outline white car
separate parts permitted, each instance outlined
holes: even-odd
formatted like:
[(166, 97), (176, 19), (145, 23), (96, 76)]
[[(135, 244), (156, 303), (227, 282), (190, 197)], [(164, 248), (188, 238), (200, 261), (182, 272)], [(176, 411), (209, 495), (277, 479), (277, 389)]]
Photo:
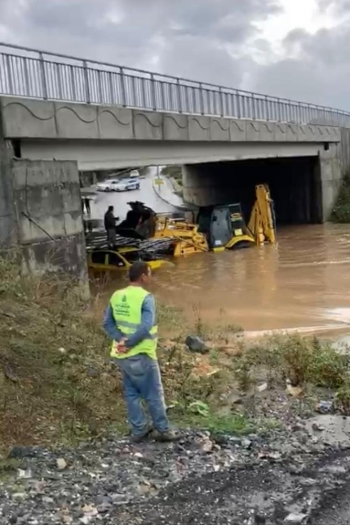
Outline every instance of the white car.
[(138, 170), (132, 170), (129, 175), (130, 178), (139, 178), (140, 176), (140, 174)]
[(113, 191), (120, 192), (140, 189), (140, 182), (136, 179), (123, 179), (125, 180), (120, 180), (114, 187)]
[(115, 188), (120, 181), (120, 179), (110, 179), (103, 182), (97, 184), (97, 191), (108, 192), (115, 191)]

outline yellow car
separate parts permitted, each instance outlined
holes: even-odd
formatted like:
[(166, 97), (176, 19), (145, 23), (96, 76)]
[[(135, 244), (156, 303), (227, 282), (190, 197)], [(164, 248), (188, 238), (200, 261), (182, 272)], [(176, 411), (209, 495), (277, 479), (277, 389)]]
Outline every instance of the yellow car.
[(147, 262), (151, 269), (153, 270), (157, 269), (166, 264), (171, 264), (169, 261), (159, 258), (155, 255), (145, 253), (136, 248), (128, 247), (123, 247), (119, 249), (97, 248), (94, 249), (88, 253), (88, 267), (95, 270), (106, 271), (124, 270), (129, 268), (134, 262), (141, 261)]

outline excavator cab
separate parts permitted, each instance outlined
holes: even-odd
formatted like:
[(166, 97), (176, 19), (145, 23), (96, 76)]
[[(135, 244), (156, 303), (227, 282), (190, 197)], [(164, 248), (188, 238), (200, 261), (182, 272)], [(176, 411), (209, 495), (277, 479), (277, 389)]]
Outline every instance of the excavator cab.
[(240, 204), (230, 204), (228, 205), (221, 205), (207, 206), (199, 208), (197, 221), (198, 225), (198, 231), (206, 236), (210, 251), (222, 251), (226, 249), (240, 248), (248, 246), (255, 243), (255, 241), (248, 231), (242, 213)]
[(149, 238), (154, 235), (156, 226), (156, 213), (142, 202), (139, 201), (127, 202), (131, 209), (127, 213), (126, 217), (116, 228), (117, 235), (124, 237), (141, 240)]

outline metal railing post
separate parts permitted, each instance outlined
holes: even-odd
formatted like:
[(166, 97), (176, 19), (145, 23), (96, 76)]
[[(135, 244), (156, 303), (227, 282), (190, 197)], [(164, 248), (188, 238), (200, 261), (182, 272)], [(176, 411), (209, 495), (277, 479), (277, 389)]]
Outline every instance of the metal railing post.
[(241, 100), (241, 95), (240, 95), (237, 90), (235, 93), (236, 100), (237, 112), (237, 118), (241, 118), (242, 117)]
[(23, 63), (24, 76), (25, 84), (25, 88), (26, 94), (28, 97), (30, 93), (29, 82), (29, 78), (28, 71), (27, 60), (24, 56)]
[(165, 86), (164, 82), (161, 82), (160, 85), (160, 107), (162, 111), (166, 110), (165, 98), (164, 93), (164, 86)]
[(177, 79), (177, 93), (178, 105), (178, 109), (179, 113), (182, 113), (182, 101), (181, 90), (181, 86), (180, 79)]
[(276, 112), (276, 118), (278, 122), (281, 122), (281, 103), (280, 98), (277, 99)]
[(184, 86), (185, 94), (185, 112), (190, 113), (191, 113), (190, 108), (190, 99), (189, 95), (191, 88), (192, 90), (191, 86)]
[(124, 70), (121, 66), (119, 69), (121, 78), (121, 82), (122, 100), (122, 104), (125, 108), (127, 106), (126, 91), (125, 77), (124, 72)]
[(72, 101), (76, 101), (77, 99), (76, 89), (75, 82), (73, 67), (71, 64), (69, 68), (70, 74), (71, 85), (72, 95)]
[[(12, 72), (11, 69), (10, 59), (9, 55), (6, 54), (5, 57), (5, 61), (6, 65), (8, 82), (9, 92), (10, 95), (15, 94), (13, 90)], [(5, 74), (5, 78), (6, 80), (6, 76)]]
[(220, 116), (223, 117), (224, 115), (224, 95), (221, 87), (219, 87), (220, 104), (221, 106)]
[[(134, 75), (130, 78), (132, 78), (131, 83), (131, 97), (132, 103), (131, 105), (135, 107), (139, 107), (137, 103), (137, 89), (136, 82), (136, 78)], [(146, 104), (145, 105), (146, 107)]]
[(155, 86), (155, 82), (153, 73), (151, 73), (150, 78), (150, 86), (151, 104), (152, 108), (155, 112), (157, 109), (156, 99)]
[(45, 64), (42, 51), (39, 54), (39, 63), (40, 67), (42, 84), (43, 97), (45, 100), (49, 97), (48, 96), (47, 84), (46, 79)]
[(112, 78), (112, 72), (109, 71), (108, 74), (108, 79), (110, 94), (110, 104), (113, 104), (114, 102), (114, 94)]
[(265, 109), (264, 114), (267, 116), (265, 117), (268, 122), (270, 120), (269, 115), (269, 108), (268, 99), (266, 95), (264, 97), (264, 103)]
[(254, 120), (256, 120), (256, 113), (255, 98), (253, 94), (250, 98), (251, 102), (250, 106), (252, 111), (252, 117), (250, 117)]
[(83, 66), (84, 82), (86, 103), (89, 104), (91, 103), (90, 89), (89, 82), (88, 70), (88, 66), (86, 61), (83, 61)]
[(99, 101), (102, 105), (103, 101), (103, 97), (102, 80), (102, 71), (98, 70), (96, 70), (97, 78), (98, 93)]
[(204, 114), (204, 101), (203, 86), (201, 82), (199, 85), (200, 103), (200, 112), (203, 116)]

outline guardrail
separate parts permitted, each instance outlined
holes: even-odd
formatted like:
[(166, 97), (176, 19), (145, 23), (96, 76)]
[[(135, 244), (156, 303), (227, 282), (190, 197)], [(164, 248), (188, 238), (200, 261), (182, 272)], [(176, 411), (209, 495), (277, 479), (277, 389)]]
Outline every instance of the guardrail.
[(350, 127), (350, 113), (332, 108), (229, 88), (111, 64), (87, 60), (0, 43), (0, 94), (50, 100), (56, 100), (92, 104), (103, 104), (157, 111), (214, 116), (306, 124), (332, 125), (346, 127)]

